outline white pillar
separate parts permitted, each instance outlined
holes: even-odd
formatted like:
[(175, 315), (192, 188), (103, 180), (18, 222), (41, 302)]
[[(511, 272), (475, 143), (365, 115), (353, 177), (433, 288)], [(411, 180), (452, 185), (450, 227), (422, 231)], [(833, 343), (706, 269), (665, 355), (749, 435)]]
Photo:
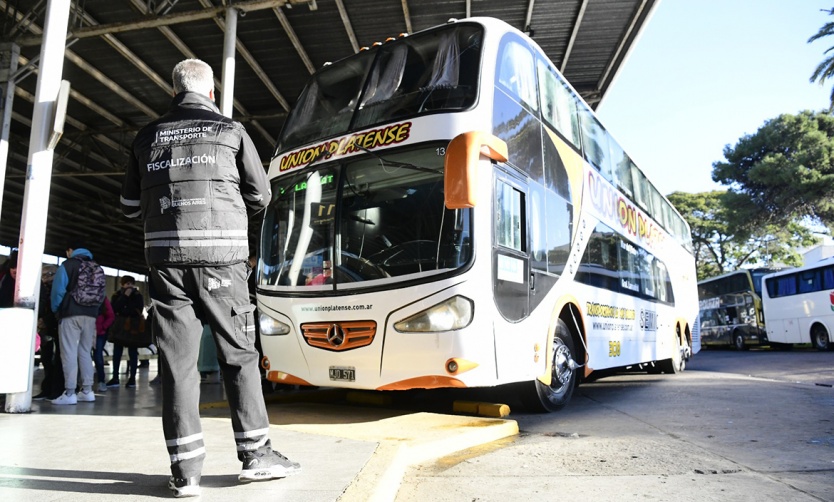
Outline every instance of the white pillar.
[(2, 110), (2, 122), (0, 122), (0, 214), (2, 214), (2, 206), (5, 184), (5, 180), (9, 147), (9, 139), (10, 127), (15, 90), (15, 84), (13, 76), (17, 69), (19, 57), (19, 48), (16, 44), (10, 43), (0, 45), (1, 58), (3, 66), (0, 70), (3, 76), (0, 80), (2, 87), (2, 104), (0, 107)]
[[(64, 48), (67, 32), (71, 0), (48, 0), (33, 114), (23, 205), (15, 297), (15, 307), (37, 311), (42, 259), (44, 248), (48, 204), (52, 171), (53, 151), (47, 147), (61, 81), (64, 58)], [(7, 395), (5, 410), (10, 413), (28, 412), (31, 407), (33, 365), (28, 364), (30, 385), (27, 391)], [(34, 359), (36, 321), (28, 329), (15, 335), (27, 338), (31, 339), (29, 361)]]
[(226, 10), (224, 48), (222, 69), (221, 113), (225, 116), (231, 118), (233, 111), (235, 65), (236, 37), (238, 13), (236, 8), (230, 7)]

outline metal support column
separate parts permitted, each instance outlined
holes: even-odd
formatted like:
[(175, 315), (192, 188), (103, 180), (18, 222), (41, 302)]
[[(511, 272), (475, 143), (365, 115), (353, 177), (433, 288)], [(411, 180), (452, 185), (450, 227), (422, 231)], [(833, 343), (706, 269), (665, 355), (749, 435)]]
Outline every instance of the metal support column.
[(35, 311), (30, 326), (14, 326), (19, 331), (13, 335), (30, 340), (28, 390), (7, 395), (5, 411), (11, 413), (27, 412), (31, 409), (33, 365), (38, 299), (40, 286), (42, 259), (45, 243), (45, 236), (53, 157), (53, 151), (48, 147), (62, 76), (64, 57), (64, 45), (66, 40), (71, 0), (48, 0), (38, 76), (33, 113), (19, 243), (18, 269), (15, 292), (15, 309), (22, 311), (28, 309)]
[(221, 113), (227, 117), (232, 118), (233, 108), (235, 68), (236, 37), (238, 13), (237, 9), (230, 7), (226, 10), (224, 48), (222, 70), (222, 79), (221, 104), (220, 109)]
[(19, 47), (12, 43), (2, 43), (0, 47), (0, 94), (0, 110), (2, 114), (0, 125), (0, 216), (2, 216), (2, 205), (9, 148), (9, 137), (13, 103), (15, 91), (15, 81), (13, 77), (17, 70), (19, 58)]

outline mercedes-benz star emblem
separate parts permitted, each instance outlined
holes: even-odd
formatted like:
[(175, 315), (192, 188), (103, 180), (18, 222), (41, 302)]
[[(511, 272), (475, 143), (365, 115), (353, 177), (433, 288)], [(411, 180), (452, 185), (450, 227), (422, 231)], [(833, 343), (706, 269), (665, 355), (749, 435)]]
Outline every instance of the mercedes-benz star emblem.
[(326, 334), (328, 342), (331, 346), (338, 347), (344, 343), (345, 339), (345, 333), (343, 329), (340, 325), (333, 323), (328, 329)]

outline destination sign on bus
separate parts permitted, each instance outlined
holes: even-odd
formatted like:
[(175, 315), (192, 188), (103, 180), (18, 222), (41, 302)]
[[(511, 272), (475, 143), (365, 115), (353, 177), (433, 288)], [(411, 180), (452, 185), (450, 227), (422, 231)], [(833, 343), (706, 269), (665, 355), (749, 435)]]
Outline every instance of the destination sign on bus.
[(404, 122), (385, 126), (381, 128), (366, 131), (327, 141), (289, 153), (281, 158), (279, 168), (281, 172), (305, 166), (316, 160), (323, 159), (329, 159), (365, 150), (371, 150), (404, 142), (411, 136), (411, 130), (412, 122)]

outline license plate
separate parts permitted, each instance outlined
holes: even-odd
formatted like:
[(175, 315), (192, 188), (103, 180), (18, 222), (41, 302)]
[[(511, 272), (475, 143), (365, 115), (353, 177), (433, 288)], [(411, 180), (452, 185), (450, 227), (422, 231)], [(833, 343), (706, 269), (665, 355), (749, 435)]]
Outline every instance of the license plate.
[(351, 382), (355, 381), (355, 367), (335, 367), (331, 366), (329, 369), (329, 377), (331, 381), (347, 381)]

